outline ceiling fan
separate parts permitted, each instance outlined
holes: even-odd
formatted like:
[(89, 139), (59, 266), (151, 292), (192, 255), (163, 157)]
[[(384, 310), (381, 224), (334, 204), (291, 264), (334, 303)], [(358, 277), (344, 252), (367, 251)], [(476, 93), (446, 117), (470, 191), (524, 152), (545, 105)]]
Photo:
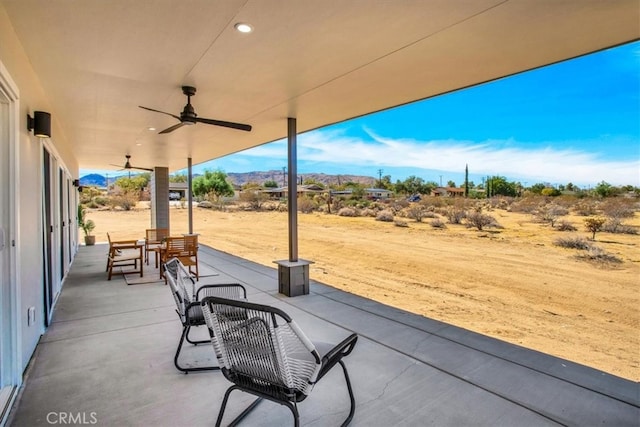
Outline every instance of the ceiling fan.
[(164, 134), (169, 133), (185, 125), (192, 125), (198, 123), (202, 123), (226, 127), (246, 131), (251, 131), (252, 127), (250, 125), (224, 121), (203, 118), (199, 118), (190, 102), (190, 98), (195, 95), (196, 89), (195, 87), (187, 86), (182, 86), (183, 94), (187, 96), (187, 103), (179, 116), (169, 113), (142, 106), (139, 106), (139, 108), (168, 115), (180, 121), (181, 122), (161, 131), (159, 134)]
[[(149, 168), (140, 167), (132, 166), (130, 162), (131, 155), (126, 154), (128, 155), (125, 155), (126, 159), (126, 161), (124, 165), (121, 170), (130, 170), (132, 169), (141, 170), (153, 172), (153, 169)], [(121, 165), (117, 165), (111, 164), (113, 166), (119, 166)]]

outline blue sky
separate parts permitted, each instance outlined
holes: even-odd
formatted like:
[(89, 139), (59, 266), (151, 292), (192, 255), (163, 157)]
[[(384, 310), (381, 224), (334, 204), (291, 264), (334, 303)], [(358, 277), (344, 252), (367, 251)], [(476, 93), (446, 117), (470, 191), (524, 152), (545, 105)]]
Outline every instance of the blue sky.
[[(417, 102), (298, 135), (298, 173), (356, 174), (377, 177), (380, 169), (395, 182), (413, 175), (435, 182), (454, 180), (459, 186), (463, 181), (465, 165), (469, 165), (470, 179), (479, 184), (483, 176), (498, 175), (529, 185), (544, 181), (556, 185), (570, 182), (587, 188), (603, 180), (615, 185), (640, 185), (640, 41), (464, 90)], [(287, 165), (286, 140), (281, 140), (195, 166), (194, 173), (207, 169), (234, 172), (280, 170)]]

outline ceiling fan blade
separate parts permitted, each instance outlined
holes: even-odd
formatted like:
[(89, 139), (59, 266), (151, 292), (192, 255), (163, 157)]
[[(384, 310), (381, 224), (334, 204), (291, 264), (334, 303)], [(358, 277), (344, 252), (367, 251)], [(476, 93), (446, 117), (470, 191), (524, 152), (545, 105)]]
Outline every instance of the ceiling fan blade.
[(168, 128), (163, 130), (164, 131), (159, 132), (159, 134), (164, 134), (169, 133), (185, 125), (186, 124), (185, 122), (181, 122)]
[(197, 122), (225, 127), (246, 131), (251, 131), (252, 127), (250, 125), (231, 122), (216, 120), (196, 117), (195, 120)]
[(149, 168), (139, 167), (131, 166), (131, 169), (141, 170), (146, 171), (153, 172), (153, 169)]
[(181, 120), (180, 117), (173, 114), (150, 108), (142, 106), (140, 106), (138, 107), (149, 111), (161, 113), (172, 117), (178, 120)]

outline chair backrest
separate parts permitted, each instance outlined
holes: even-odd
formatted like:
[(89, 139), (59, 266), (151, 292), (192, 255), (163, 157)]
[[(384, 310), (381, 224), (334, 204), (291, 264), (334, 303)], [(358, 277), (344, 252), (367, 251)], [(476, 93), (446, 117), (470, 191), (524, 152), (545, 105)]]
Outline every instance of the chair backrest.
[(197, 302), (198, 292), (203, 291), (202, 293), (209, 296), (217, 296), (231, 299), (246, 300), (246, 291), (244, 287), (238, 284), (205, 285), (196, 292), (196, 283), (191, 275), (179, 259), (173, 258), (164, 264), (165, 274), (173, 296), (176, 303), (177, 311), (182, 321), (185, 322), (189, 307), (192, 303)]
[(191, 235), (186, 235), (184, 236), (185, 246), (185, 251), (189, 253), (190, 257), (197, 254), (198, 244), (198, 236), (197, 234), (193, 234)]
[[(185, 321), (187, 308), (195, 299), (195, 283), (180, 261), (177, 258), (173, 258), (164, 264), (164, 274), (170, 287), (173, 296), (176, 303), (177, 311), (182, 321)], [(189, 282), (191, 286), (188, 285)]]
[(149, 243), (160, 243), (164, 238), (168, 237), (170, 231), (166, 228), (158, 228), (156, 229), (146, 229), (146, 241)]
[(181, 255), (186, 253), (186, 240), (184, 236), (179, 237), (166, 237), (165, 242), (166, 246), (165, 251), (168, 257), (176, 256)]
[(321, 366), (320, 357), (313, 344), (287, 314), (275, 307), (215, 297), (207, 297), (202, 300), (202, 309), (207, 325), (211, 332), (215, 352), (223, 374), (234, 383), (275, 395), (307, 395), (311, 392)]

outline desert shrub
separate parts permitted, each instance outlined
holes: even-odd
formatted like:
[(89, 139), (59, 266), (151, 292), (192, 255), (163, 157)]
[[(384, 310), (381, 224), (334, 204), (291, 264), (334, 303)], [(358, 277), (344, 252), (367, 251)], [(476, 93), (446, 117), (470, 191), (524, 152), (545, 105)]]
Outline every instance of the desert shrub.
[(432, 219), (439, 218), (438, 214), (437, 214), (434, 212), (430, 211), (426, 211), (424, 214), (424, 218), (428, 218)]
[(213, 204), (209, 201), (202, 201), (198, 203), (197, 207), (200, 208), (211, 209), (213, 208)]
[(483, 207), (486, 209), (494, 209), (499, 208), (506, 209), (507, 205), (502, 198), (498, 197), (494, 197), (489, 199), (484, 200), (484, 204), (485, 202), (487, 204)]
[(240, 193), (239, 198), (240, 202), (245, 203), (250, 209), (255, 210), (261, 210), (262, 206), (269, 200), (269, 195), (265, 193), (260, 191), (251, 190), (247, 190)]
[(394, 223), (395, 226), (400, 227), (409, 227), (408, 223), (406, 221), (400, 220), (395, 220)]
[(590, 199), (582, 199), (576, 203), (573, 208), (576, 214), (582, 216), (588, 216), (595, 215), (596, 213), (597, 204), (594, 200)]
[(585, 226), (588, 231), (592, 232), (592, 240), (595, 240), (595, 236), (596, 232), (601, 231), (603, 226), (606, 221), (606, 219), (601, 217), (591, 217), (584, 220)]
[(465, 219), (466, 215), (466, 211), (463, 209), (455, 206), (451, 206), (445, 211), (445, 215), (451, 224), (461, 224), (463, 219)]
[(361, 216), (368, 217), (374, 217), (376, 216), (376, 212), (374, 209), (368, 208), (366, 208), (361, 211)]
[(92, 202), (95, 204), (99, 206), (107, 206), (109, 203), (109, 199), (106, 197), (98, 196), (94, 198), (93, 197)]
[(566, 220), (560, 220), (557, 224), (556, 229), (560, 231), (576, 231), (577, 229), (572, 223)]
[(622, 260), (614, 255), (608, 253), (600, 247), (592, 246), (584, 252), (576, 256), (577, 258), (600, 263), (609, 264), (619, 264), (623, 262)]
[(537, 196), (529, 196), (512, 203), (510, 207), (511, 212), (528, 213), (533, 214), (539, 210), (540, 206), (545, 204), (544, 198)]
[(298, 200), (298, 210), (303, 213), (310, 213), (314, 211), (317, 207), (317, 204), (311, 199), (307, 197), (300, 197)]
[(441, 219), (438, 218), (431, 220), (430, 225), (434, 228), (443, 229), (447, 228), (446, 225)]
[(407, 217), (413, 219), (417, 222), (422, 222), (422, 220), (426, 215), (428, 212), (425, 207), (424, 205), (418, 204), (413, 204), (406, 209), (406, 213)]
[(565, 248), (585, 250), (589, 249), (593, 246), (591, 242), (582, 237), (562, 237), (556, 239), (553, 243), (554, 245), (559, 246)]
[(134, 191), (127, 192), (123, 192), (112, 197), (110, 201), (111, 208), (119, 207), (126, 211), (128, 211), (135, 207), (138, 201), (138, 194)]
[(467, 226), (472, 227), (476, 227), (480, 231), (482, 231), (484, 227), (492, 226), (497, 224), (497, 221), (492, 216), (483, 213), (479, 211), (473, 211), (466, 214), (466, 220)]
[(636, 227), (623, 224), (621, 220), (615, 219), (608, 219), (602, 227), (602, 231), (613, 233), (624, 234), (630, 234), (635, 235), (639, 234), (638, 228)]
[(344, 203), (346, 198), (342, 197), (334, 197), (332, 198), (331, 207), (331, 211), (334, 212), (338, 212), (341, 208), (345, 207)]
[(263, 203), (261, 207), (262, 210), (271, 211), (277, 211), (280, 204), (279, 202), (270, 201), (266, 201), (268, 202)]
[(617, 219), (621, 220), (624, 218), (630, 218), (634, 216), (635, 211), (634, 200), (630, 199), (620, 198), (610, 198), (606, 200), (599, 206), (604, 215), (612, 219)]
[(391, 204), (394, 210), (399, 211), (410, 206), (411, 203), (405, 199), (397, 199), (399, 200), (394, 200)]
[(376, 215), (376, 221), (391, 222), (395, 221), (394, 220), (394, 214), (390, 209), (386, 209), (381, 211)]
[(568, 209), (562, 206), (553, 203), (551, 204), (545, 205), (539, 208), (535, 216), (538, 221), (545, 223), (549, 223), (554, 228), (555, 221), (561, 216), (565, 216), (569, 213)]
[(279, 205), (278, 203), (276, 210), (279, 212), (287, 212), (288, 210), (288, 205), (285, 203), (280, 203)]
[(340, 216), (350, 217), (354, 217), (358, 216), (356, 209), (348, 207), (343, 207), (338, 211), (337, 215)]
[(446, 201), (446, 199), (441, 197), (432, 197), (427, 200), (423, 202), (429, 206), (431, 206), (435, 209), (440, 208), (447, 206)]

